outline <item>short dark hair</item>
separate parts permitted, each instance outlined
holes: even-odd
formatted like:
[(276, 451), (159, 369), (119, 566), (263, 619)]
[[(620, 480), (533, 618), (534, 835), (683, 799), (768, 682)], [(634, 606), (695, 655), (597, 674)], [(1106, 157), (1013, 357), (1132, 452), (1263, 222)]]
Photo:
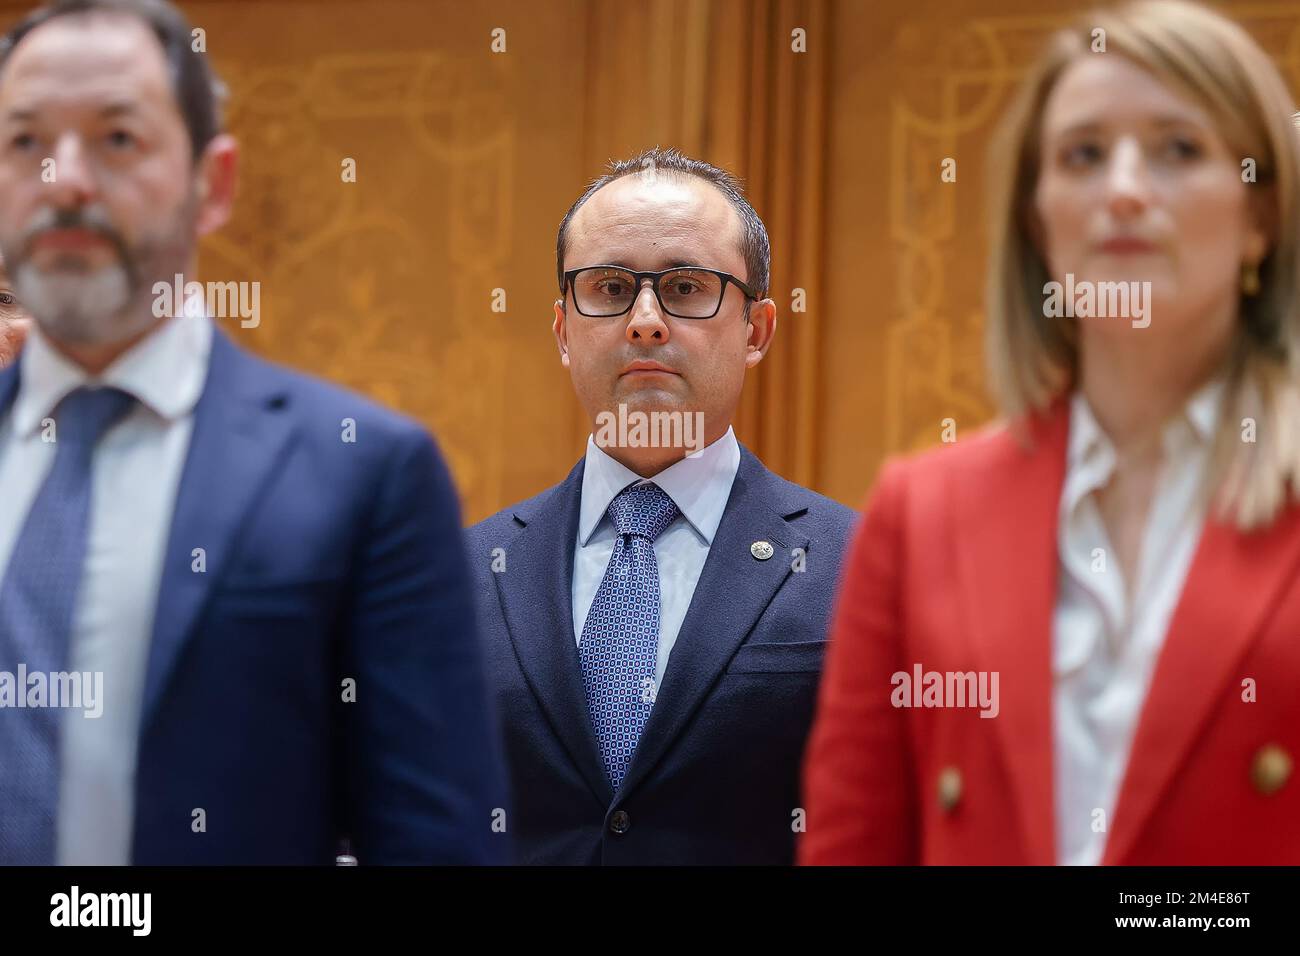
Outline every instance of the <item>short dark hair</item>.
[[(662, 149), (656, 146), (628, 159), (610, 161), (604, 174), (594, 180), (568, 210), (560, 224), (557, 240), (557, 275), (561, 292), (564, 293), (564, 261), (567, 249), (568, 229), (572, 218), (595, 192), (619, 178), (651, 169), (696, 177), (710, 183), (725, 196), (740, 216), (742, 227), (741, 250), (748, 274), (742, 278), (757, 291), (760, 298), (768, 291), (770, 260), (770, 243), (764, 224), (744, 194), (742, 182), (732, 174), (707, 162), (689, 157), (676, 148)], [(750, 303), (746, 299), (746, 315)]]
[(174, 95), (188, 130), (195, 164), (206, 147), (221, 131), (220, 102), (223, 89), (209, 65), (206, 54), (193, 49), (191, 24), (182, 12), (166, 0), (55, 0), (31, 13), (9, 30), (0, 40), (0, 74), (17, 45), (33, 30), (59, 17), (73, 15), (112, 14), (132, 16), (144, 22), (159, 40), (169, 67)]

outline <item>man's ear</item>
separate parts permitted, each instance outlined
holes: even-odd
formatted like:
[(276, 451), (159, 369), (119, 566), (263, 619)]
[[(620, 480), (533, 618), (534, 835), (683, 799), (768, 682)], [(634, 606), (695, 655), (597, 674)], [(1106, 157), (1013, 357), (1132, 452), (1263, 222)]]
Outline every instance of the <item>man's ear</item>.
[(567, 343), (567, 335), (565, 301), (562, 297), (554, 302), (554, 311), (555, 317), (552, 328), (557, 342), (561, 358), (561, 363), (566, 368), (570, 367)]
[(198, 203), (196, 224), (199, 236), (205, 236), (223, 227), (231, 218), (238, 176), (239, 147), (236, 140), (228, 134), (219, 134), (205, 148), (196, 167), (196, 196)]
[(771, 344), (777, 325), (776, 306), (772, 299), (766, 298), (751, 304), (748, 327), (745, 360), (747, 368), (753, 368), (762, 360)]

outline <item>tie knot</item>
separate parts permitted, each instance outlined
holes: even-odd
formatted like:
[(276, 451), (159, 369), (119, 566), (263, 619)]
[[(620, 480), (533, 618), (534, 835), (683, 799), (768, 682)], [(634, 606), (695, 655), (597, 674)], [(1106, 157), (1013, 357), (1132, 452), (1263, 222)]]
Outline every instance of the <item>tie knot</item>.
[(643, 537), (653, 542), (677, 516), (678, 510), (672, 499), (654, 483), (634, 484), (620, 492), (609, 505), (607, 512), (619, 535), (630, 534)]
[(92, 388), (81, 387), (68, 394), (60, 403), (55, 412), (57, 442), (93, 448), (107, 430), (124, 416), (134, 402), (134, 397), (120, 389), (109, 387)]

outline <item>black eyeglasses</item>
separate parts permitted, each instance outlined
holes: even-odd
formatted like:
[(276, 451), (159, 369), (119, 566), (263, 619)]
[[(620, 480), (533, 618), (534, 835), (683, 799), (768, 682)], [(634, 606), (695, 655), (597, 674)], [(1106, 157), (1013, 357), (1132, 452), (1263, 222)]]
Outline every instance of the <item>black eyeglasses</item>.
[(694, 266), (677, 267), (659, 272), (638, 272), (615, 266), (599, 265), (564, 272), (565, 290), (572, 289), (574, 302), (580, 314), (590, 317), (615, 317), (629, 312), (636, 300), (644, 280), (651, 280), (654, 293), (663, 312), (678, 318), (705, 319), (714, 317), (719, 310), (728, 283), (734, 284), (749, 300), (758, 301), (757, 291), (738, 278), (726, 272)]

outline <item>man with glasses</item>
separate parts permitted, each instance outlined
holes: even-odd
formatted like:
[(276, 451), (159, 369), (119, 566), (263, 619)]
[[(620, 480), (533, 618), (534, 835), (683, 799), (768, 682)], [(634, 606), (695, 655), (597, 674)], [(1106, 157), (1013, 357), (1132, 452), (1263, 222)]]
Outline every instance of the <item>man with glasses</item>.
[(0, 369), (10, 364), (20, 352), (30, 321), (12, 289), (12, 284), (2, 258), (0, 258)]
[(825, 647), (832, 594), (853, 515), (848, 508), (775, 476), (738, 443), (731, 427), (746, 372), (762, 361), (776, 330), (775, 304), (766, 294), (770, 258), (766, 230), (732, 176), (673, 150), (654, 150), (614, 164), (574, 204), (560, 225), (556, 255), (560, 291), (553, 325), (561, 360), (594, 427), (585, 454), (562, 483), (471, 528), (468, 533), (492, 681), (505, 730), (512, 783), (502, 818), (523, 863), (574, 864), (791, 863), (796, 833), (803, 829), (798, 772)]

